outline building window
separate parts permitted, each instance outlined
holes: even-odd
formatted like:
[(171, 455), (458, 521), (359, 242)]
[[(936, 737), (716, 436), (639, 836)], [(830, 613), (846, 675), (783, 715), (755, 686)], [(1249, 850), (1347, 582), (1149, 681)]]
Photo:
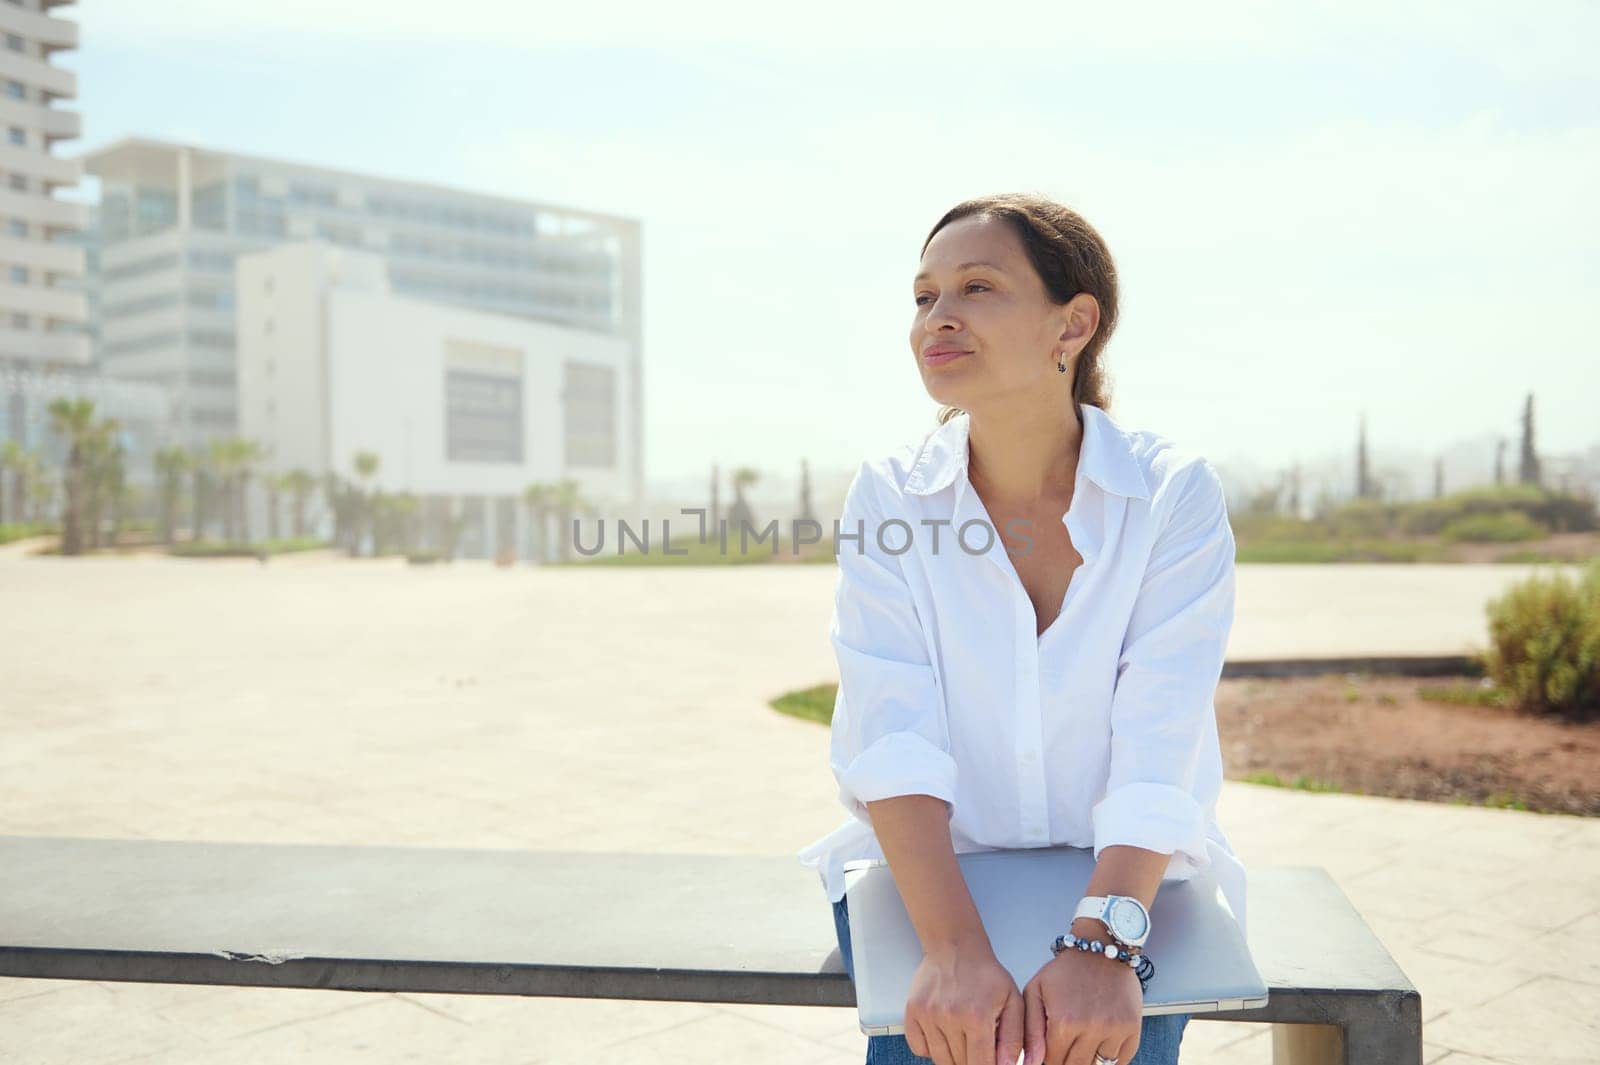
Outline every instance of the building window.
[(231, 371), (215, 371), (191, 370), (188, 375), (189, 384), (198, 386), (216, 388), (232, 388), (235, 383), (235, 374)]
[(24, 85), (20, 82), (13, 79), (7, 79), (5, 86), (5, 90), (7, 95), (15, 99), (25, 99), (26, 95), (26, 91)]
[(6, 47), (15, 52), (23, 52), (25, 48), (25, 43), (23, 38), (16, 34), (6, 33)]
[(188, 340), (193, 345), (225, 349), (231, 349), (235, 342), (235, 336), (231, 332), (215, 330), (190, 330), (188, 334)]
[(524, 359), (522, 351), (469, 341), (447, 340), (445, 345), (444, 418), (447, 462), (522, 463), (524, 456)]
[(27, 329), (30, 325), (30, 319), (27, 314), (14, 312), (11, 316), (11, 324), (13, 329)]
[(568, 361), (564, 365), (564, 384), (562, 394), (564, 400), (565, 446), (564, 462), (567, 467), (615, 468), (616, 462), (616, 372), (612, 367)]
[(26, 176), (21, 174), (11, 174), (7, 176), (10, 189), (18, 191), (27, 191), (28, 185)]
[(108, 303), (103, 305), (102, 314), (107, 320), (136, 315), (173, 306), (178, 302), (176, 293), (167, 292), (156, 294), (118, 303)]
[(230, 311), (234, 309), (234, 292), (230, 289), (213, 290), (209, 289), (190, 289), (187, 296), (187, 302), (189, 306), (207, 309)]
[(8, 222), (8, 231), (11, 236), (25, 237), (29, 235), (29, 227), (26, 221), (19, 219), (10, 219)]
[(225, 273), (231, 272), (233, 264), (231, 253), (190, 250), (188, 257), (188, 262), (191, 269), (202, 271)]
[(14, 265), (10, 267), (9, 274), (10, 279), (13, 283), (22, 284), (26, 284), (28, 280), (28, 271), (26, 267), (18, 265)]
[(19, 127), (11, 126), (8, 130), (8, 138), (10, 143), (14, 145), (26, 145), (26, 131)]
[(177, 346), (179, 337), (173, 332), (164, 332), (118, 341), (108, 341), (102, 344), (102, 354), (107, 355), (131, 354), (146, 351), (155, 350)]

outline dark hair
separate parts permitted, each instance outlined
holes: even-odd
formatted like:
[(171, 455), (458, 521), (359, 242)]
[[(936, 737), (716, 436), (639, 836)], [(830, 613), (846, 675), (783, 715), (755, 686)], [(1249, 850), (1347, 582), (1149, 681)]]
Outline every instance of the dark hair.
[[(1101, 358), (1118, 320), (1118, 285), (1115, 265), (1108, 247), (1098, 232), (1078, 212), (1039, 194), (1009, 193), (968, 199), (951, 209), (936, 223), (923, 244), (923, 252), (940, 229), (961, 218), (976, 216), (1002, 219), (1013, 228), (1051, 300), (1060, 306), (1082, 291), (1094, 296), (1100, 308), (1098, 329), (1077, 357), (1072, 393), (1074, 401), (1109, 410), (1110, 386)], [(937, 419), (940, 425), (962, 412), (958, 407), (942, 406)]]

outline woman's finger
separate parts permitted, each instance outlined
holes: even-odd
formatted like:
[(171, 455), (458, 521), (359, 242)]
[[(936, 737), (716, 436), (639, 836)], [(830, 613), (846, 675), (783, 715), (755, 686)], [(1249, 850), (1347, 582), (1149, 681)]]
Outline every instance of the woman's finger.
[(1126, 1047), (1126, 1040), (1110, 1039), (1102, 1037), (1098, 1044), (1098, 1048), (1085, 1059), (1085, 1065), (1094, 1065), (1096, 1053), (1107, 1059), (1113, 1059), (1120, 1065), (1127, 1065), (1131, 1060), (1132, 1054), (1123, 1053)]
[(1040, 986), (1036, 980), (1030, 982), (1024, 992), (1024, 1033), (1025, 1050), (1024, 1065), (1044, 1065), (1046, 1058), (1045, 1018)]
[(905, 1020), (904, 1029), (904, 1036), (913, 1054), (920, 1057), (931, 1058), (930, 1045), (922, 1027), (916, 1019), (908, 1015)]
[(987, 1026), (975, 1025), (965, 1029), (963, 1035), (966, 1048), (966, 1065), (995, 1065), (995, 1050), (996, 1030), (993, 1020)]
[(996, 1053), (996, 1065), (1017, 1065), (1017, 1059), (1022, 1052), (1024, 1039), (1024, 1006), (1021, 996), (1013, 987), (1008, 993), (999, 1018)]
[(1066, 1065), (1070, 1059), (1070, 1054), (1077, 1032), (1065, 1024), (1052, 1019), (1046, 1006), (1045, 1026), (1046, 1038), (1046, 1065)]
[(930, 1057), (939, 1065), (965, 1065), (964, 1061), (956, 1055), (944, 1031), (936, 1025), (930, 1025), (925, 1031), (929, 1041)]

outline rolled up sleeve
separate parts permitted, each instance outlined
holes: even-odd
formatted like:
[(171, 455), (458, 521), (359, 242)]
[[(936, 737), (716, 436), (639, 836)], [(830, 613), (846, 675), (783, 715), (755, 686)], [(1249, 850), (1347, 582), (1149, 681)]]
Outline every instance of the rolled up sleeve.
[[(838, 571), (830, 638), (836, 655), (840, 680), (832, 718), (830, 764), (839, 786), (839, 800), (856, 818), (871, 824), (865, 803), (900, 795), (927, 794), (947, 802), (947, 815), (953, 816), (957, 775), (943, 710), (942, 696), (929, 655), (928, 642), (899, 556), (883, 549), (877, 535), (886, 515), (875, 490), (876, 475), (864, 464), (849, 487), (839, 524)], [(893, 527), (883, 537), (892, 548), (907, 542), (904, 530)], [(860, 541), (849, 538), (861, 531)]]
[(1197, 868), (1208, 865), (1207, 824), (1220, 787), (1221, 771), (1214, 700), (1235, 612), (1235, 546), (1220, 480), (1211, 465), (1198, 459), (1177, 476), (1175, 500), (1147, 563), (1119, 660), (1111, 712), (1111, 756), (1106, 795), (1092, 808), (1095, 859), (1107, 845), (1129, 845), (1184, 857)]

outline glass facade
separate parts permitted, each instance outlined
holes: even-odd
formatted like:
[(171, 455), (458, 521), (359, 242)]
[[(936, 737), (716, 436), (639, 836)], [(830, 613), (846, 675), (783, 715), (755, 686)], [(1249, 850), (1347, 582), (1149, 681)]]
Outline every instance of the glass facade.
[[(167, 372), (183, 383), (173, 416), (193, 442), (236, 430), (233, 395), (196, 387), (201, 374), (233, 373), (235, 313), (234, 266), (236, 257), (293, 241), (318, 240), (383, 256), (391, 288), (397, 295), (617, 335), (637, 326), (624, 320), (623, 277), (637, 277), (637, 263), (624, 262), (623, 228), (606, 219), (448, 189), (408, 184), (150, 142), (90, 154), (88, 170), (102, 181), (98, 231), (101, 353), (106, 372), (130, 376)], [(446, 388), (451, 453), (480, 456), (475, 461), (521, 461), (523, 412), (509, 410), (499, 382), (474, 380), (454, 370)], [(603, 380), (569, 370), (574, 386), (567, 410), (585, 424), (568, 435), (564, 451), (579, 466), (616, 468), (620, 425), (615, 371), (602, 369)]]

